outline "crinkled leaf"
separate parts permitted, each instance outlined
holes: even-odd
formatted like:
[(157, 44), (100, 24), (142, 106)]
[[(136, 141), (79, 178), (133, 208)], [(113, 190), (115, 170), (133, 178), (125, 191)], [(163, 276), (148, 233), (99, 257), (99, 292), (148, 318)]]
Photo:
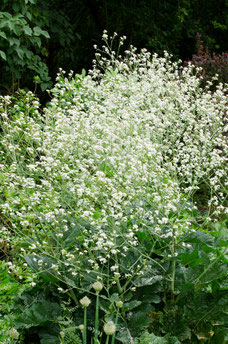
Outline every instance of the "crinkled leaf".
[(161, 275), (153, 275), (155, 276), (147, 277), (141, 277), (137, 279), (137, 280), (133, 282), (134, 286), (139, 287), (145, 286), (148, 285), (152, 285), (157, 282), (162, 280), (163, 278), (163, 276)]
[(55, 321), (60, 314), (61, 312), (61, 308), (59, 304), (44, 300), (44, 302), (42, 303), (36, 303), (32, 304), (32, 306), (26, 309), (21, 314), (17, 319), (15, 324), (19, 327), (25, 328), (29, 328), (33, 326), (41, 326), (47, 324), (48, 322)]
[(184, 265), (189, 265), (191, 267), (197, 266), (198, 264), (202, 263), (202, 259), (199, 256), (198, 251), (196, 248), (193, 252), (189, 253), (188, 252), (182, 253), (179, 254), (179, 258), (181, 259), (181, 263)]
[(202, 231), (198, 230), (197, 231), (189, 233), (188, 232), (184, 238), (184, 241), (188, 243), (197, 243), (205, 245), (213, 246), (214, 242), (214, 237), (211, 235)]
[(184, 341), (188, 339), (191, 339), (191, 331), (189, 327), (185, 326), (182, 329), (181, 327), (181, 332), (177, 335), (180, 341)]
[(51, 325), (47, 326), (46, 326), (40, 330), (38, 334), (39, 334), (40, 340), (40, 344), (59, 344), (59, 333), (60, 331), (59, 326), (52, 323)]
[(135, 343), (136, 344), (180, 344), (179, 340), (175, 337), (173, 337), (168, 334), (164, 337), (160, 337), (155, 335), (152, 333), (144, 332), (140, 337), (136, 338)]
[(125, 327), (118, 327), (118, 331), (116, 335), (116, 339), (118, 339), (118, 341), (123, 342), (121, 343), (128, 344), (133, 343), (133, 338), (129, 329)]
[(147, 315), (147, 309), (148, 311), (152, 308), (148, 307), (144, 307), (146, 308), (143, 310), (133, 312), (133, 314), (130, 319), (129, 322), (129, 327), (132, 331), (135, 330), (137, 331), (137, 327), (138, 328), (142, 329), (143, 327), (148, 326), (148, 325), (151, 321), (150, 317), (148, 316)]
[(147, 287), (143, 287), (137, 288), (135, 295), (136, 300), (140, 300), (144, 303), (159, 303), (161, 300), (160, 296), (157, 293), (161, 290), (161, 286), (159, 282), (158, 281), (157, 286), (155, 284), (151, 286)]

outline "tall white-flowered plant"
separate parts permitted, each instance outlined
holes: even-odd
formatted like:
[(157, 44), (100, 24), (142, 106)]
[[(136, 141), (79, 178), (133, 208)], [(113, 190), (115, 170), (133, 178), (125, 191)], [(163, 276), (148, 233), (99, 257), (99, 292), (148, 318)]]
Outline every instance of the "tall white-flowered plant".
[[(163, 59), (144, 50), (139, 53), (132, 47), (125, 53), (124, 57), (118, 56), (111, 50), (106, 32), (103, 37), (106, 43), (103, 53), (98, 50), (94, 67), (87, 76), (65, 77), (63, 70), (58, 74), (57, 83), (52, 91), (52, 99), (46, 108), (41, 112), (38, 103), (29, 92), (24, 96), (25, 102), (23, 111), (18, 105), (11, 105), (10, 97), (1, 97), (1, 191), (0, 211), (3, 219), (1, 233), (4, 240), (12, 240), (12, 233), (17, 232), (17, 239), (27, 234), (36, 237), (37, 232), (44, 234), (49, 225), (54, 231), (61, 216), (73, 216), (85, 218), (91, 223), (97, 225), (98, 233), (91, 238), (98, 247), (107, 246), (112, 249), (115, 241), (100, 229), (102, 224), (112, 223), (117, 226), (123, 222), (129, 223), (126, 236), (135, 246), (134, 232), (145, 226), (152, 226), (159, 233), (161, 226), (168, 222), (170, 214), (177, 211), (182, 201), (190, 200), (203, 182), (210, 190), (209, 208), (211, 212), (208, 216), (215, 215), (225, 211), (224, 207), (227, 183), (226, 174), (227, 145), (226, 140), (227, 125), (225, 121), (227, 102), (226, 94), (227, 86), (220, 85), (214, 93), (200, 89), (200, 81), (195, 77), (191, 66), (183, 68), (177, 63), (173, 63), (166, 52)], [(175, 227), (179, 230), (187, 229), (190, 223), (176, 220)], [(45, 245), (45, 241), (28, 246), (32, 250)]]

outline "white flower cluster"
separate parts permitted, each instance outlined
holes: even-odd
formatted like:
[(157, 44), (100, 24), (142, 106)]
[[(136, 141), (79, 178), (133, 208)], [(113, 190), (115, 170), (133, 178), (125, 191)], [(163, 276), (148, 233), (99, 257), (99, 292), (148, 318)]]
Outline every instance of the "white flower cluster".
[[(144, 225), (152, 225), (158, 229), (169, 221), (169, 215), (177, 210), (177, 206), (182, 199), (191, 199), (193, 194), (203, 182), (209, 187), (211, 196), (208, 204), (214, 213), (224, 211), (225, 190), (227, 185), (225, 162), (227, 155), (226, 133), (227, 129), (224, 118), (227, 104), (227, 100), (221, 84), (214, 93), (200, 90), (198, 79), (193, 76), (191, 67), (180, 69), (178, 63), (171, 63), (167, 53), (164, 58), (152, 57), (146, 51), (136, 54), (133, 47), (122, 60), (114, 59), (113, 53), (111, 63), (99, 56), (99, 67), (97, 64), (87, 77), (65, 78), (59, 74), (57, 83), (52, 92), (54, 97), (43, 113), (39, 112), (37, 101), (30, 101), (31, 95), (27, 95), (28, 101), (24, 112), (15, 105), (13, 111), (15, 118), (11, 119), (10, 100), (1, 99), (1, 185), (0, 189), (1, 195), (0, 210), (4, 218), (10, 219), (12, 230), (20, 229), (21, 235), (44, 230), (49, 223), (52, 228), (57, 227), (60, 216), (72, 216), (82, 217), (97, 225), (108, 224), (111, 219), (117, 225), (124, 222), (129, 224), (126, 237), (134, 246), (138, 244), (133, 234)], [(115, 250), (113, 239), (101, 230), (92, 240), (96, 240), (98, 248), (105, 245), (111, 249)], [(8, 238), (5, 224), (0, 233)], [(104, 69), (104, 73), (100, 72), (100, 67)]]

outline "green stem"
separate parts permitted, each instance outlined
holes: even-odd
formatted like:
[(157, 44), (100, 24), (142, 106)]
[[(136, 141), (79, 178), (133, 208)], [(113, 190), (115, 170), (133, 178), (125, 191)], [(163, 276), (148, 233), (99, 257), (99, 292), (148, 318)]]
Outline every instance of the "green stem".
[(173, 257), (172, 266), (171, 282), (171, 299), (174, 299), (174, 295), (175, 281), (175, 274), (176, 262), (175, 257)]
[(95, 322), (95, 338), (94, 340), (95, 344), (97, 344), (98, 335), (99, 319), (99, 294), (97, 291), (96, 307)]
[(106, 340), (106, 344), (110, 343), (109, 342), (109, 335), (108, 335)]
[(87, 310), (85, 306), (84, 309), (84, 321), (83, 336), (83, 344), (87, 344)]
[(172, 251), (173, 256), (171, 273), (171, 286), (170, 284), (171, 292), (171, 299), (174, 299), (175, 282), (175, 277), (176, 261), (175, 257), (176, 249), (176, 244), (175, 233), (175, 229), (173, 229), (173, 238), (172, 249), (173, 253)]
[[(118, 318), (119, 314), (119, 309), (117, 309), (116, 319), (115, 320), (115, 325), (117, 329)], [(115, 343), (115, 339), (116, 331), (115, 331), (112, 337), (111, 344), (114, 344)]]

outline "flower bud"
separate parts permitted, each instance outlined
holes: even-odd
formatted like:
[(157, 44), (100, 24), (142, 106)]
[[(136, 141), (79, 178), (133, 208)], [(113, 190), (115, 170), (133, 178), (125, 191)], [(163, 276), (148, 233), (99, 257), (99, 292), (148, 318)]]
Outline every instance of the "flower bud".
[(84, 325), (82, 324), (81, 323), (78, 327), (79, 330), (83, 332), (84, 328)]
[(123, 302), (121, 301), (117, 301), (116, 304), (117, 308), (121, 308), (123, 306)]
[(13, 339), (18, 339), (19, 338), (19, 334), (17, 330), (15, 328), (11, 328), (9, 332), (10, 337)]
[(116, 329), (116, 327), (113, 321), (108, 321), (104, 326), (103, 328), (105, 333), (107, 334), (105, 335), (113, 335), (115, 333)]
[(100, 292), (103, 288), (103, 286), (101, 282), (98, 281), (92, 284), (93, 289), (97, 292)]
[(81, 305), (84, 307), (88, 307), (90, 305), (91, 301), (86, 295), (85, 297), (83, 297), (80, 301)]
[(63, 338), (64, 338), (65, 334), (64, 331), (60, 331), (60, 337)]

